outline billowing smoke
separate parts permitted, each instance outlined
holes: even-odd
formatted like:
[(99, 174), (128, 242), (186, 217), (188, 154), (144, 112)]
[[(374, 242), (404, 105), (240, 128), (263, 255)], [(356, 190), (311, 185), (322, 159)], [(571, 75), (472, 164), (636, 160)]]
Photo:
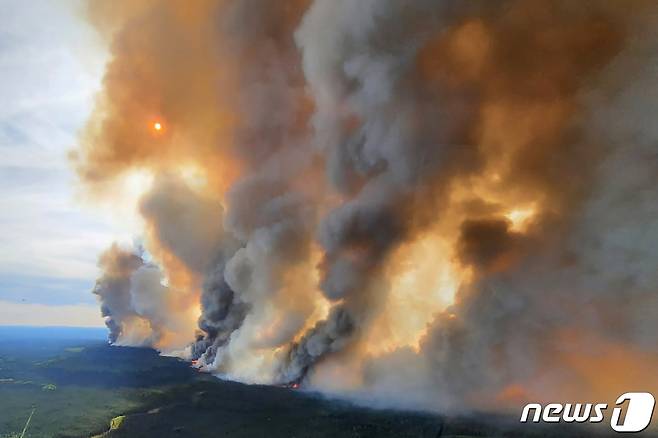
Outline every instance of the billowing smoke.
[(100, 256), (99, 267), (103, 270), (103, 274), (97, 281), (93, 291), (98, 296), (101, 303), (101, 315), (106, 318), (106, 324), (109, 330), (109, 341), (116, 342), (124, 333), (124, 324), (130, 319), (139, 318), (132, 305), (131, 288), (131, 279), (133, 274), (145, 264), (141, 257), (129, 251), (121, 250), (118, 246), (114, 245)]
[(105, 317), (107, 326), (110, 332), (109, 337), (110, 342), (122, 345), (150, 345), (160, 347), (182, 345), (189, 339), (189, 333), (186, 329), (185, 313), (171, 315), (171, 309), (179, 299), (180, 293), (163, 284), (163, 274), (160, 268), (144, 260), (141, 252), (121, 248), (115, 244), (100, 256), (99, 266), (104, 273), (97, 281), (93, 291), (98, 297), (101, 304), (101, 313)]
[(251, 0), (180, 2), (142, 0), (120, 10), (108, 2), (91, 3), (89, 16), (111, 47), (102, 94), (72, 160), (88, 193), (105, 200), (132, 174), (150, 175), (150, 183), (137, 188), (147, 259), (114, 246), (100, 258), (103, 274), (96, 287), (113, 342), (148, 344), (167, 351), (189, 345), (189, 356), (205, 369), (233, 379), (269, 383), (299, 383), (372, 401), (381, 400), (431, 409), (511, 407), (526, 401), (612, 398), (620, 391), (658, 389), (652, 370), (658, 363), (658, 272), (657, 155), (658, 133), (652, 120), (658, 105), (655, 66), (658, 55), (654, 2), (636, 1), (632, 8), (613, 0), (561, 1), (341, 0), (287, 1)]

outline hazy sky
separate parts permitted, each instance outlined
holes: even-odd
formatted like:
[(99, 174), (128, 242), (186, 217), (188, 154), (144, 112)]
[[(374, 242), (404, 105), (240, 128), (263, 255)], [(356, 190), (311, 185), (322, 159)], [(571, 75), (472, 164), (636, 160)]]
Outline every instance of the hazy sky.
[(0, 0), (0, 324), (61, 325), (102, 325), (95, 298), (90, 292), (97, 272), (96, 257), (116, 236), (111, 225), (100, 213), (81, 206), (75, 199), (74, 177), (66, 158), (67, 153), (77, 142), (76, 136), (89, 113), (95, 93), (99, 90), (105, 54), (94, 32), (81, 17), (79, 4), (73, 1), (23, 0)]

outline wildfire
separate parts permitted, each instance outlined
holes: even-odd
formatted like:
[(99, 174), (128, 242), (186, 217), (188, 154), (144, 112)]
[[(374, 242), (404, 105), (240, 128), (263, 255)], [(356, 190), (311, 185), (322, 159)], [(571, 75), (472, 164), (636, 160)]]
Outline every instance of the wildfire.
[[(451, 263), (446, 254), (450, 253), (449, 243), (439, 235), (438, 230), (425, 234), (409, 244), (400, 247), (392, 257), (389, 266), (389, 273), (391, 280), (391, 286), (384, 309), (371, 325), (366, 343), (367, 353), (377, 356), (386, 352), (391, 352), (401, 347), (410, 347), (416, 351), (420, 349), (420, 341), (426, 333), (427, 328), (435, 316), (454, 302), (454, 296), (461, 281), (461, 271)], [(414, 315), (414, 318), (400, 318), (399, 314)]]

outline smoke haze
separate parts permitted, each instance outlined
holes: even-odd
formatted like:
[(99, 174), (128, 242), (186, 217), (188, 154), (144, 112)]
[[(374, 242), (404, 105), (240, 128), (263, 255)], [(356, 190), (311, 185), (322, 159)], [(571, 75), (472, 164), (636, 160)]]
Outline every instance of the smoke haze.
[(152, 346), (164, 351), (183, 350), (201, 368), (236, 380), (277, 384), (295, 383), (372, 402), (436, 410), (511, 408), (529, 401), (610, 399), (627, 390), (658, 390), (654, 370), (658, 362), (658, 184), (658, 130), (652, 120), (658, 109), (656, 7), (655, 2), (573, 1), (330, 0), (296, 1), (240, 0), (183, 2), (142, 0), (120, 8), (111, 2), (90, 2), (88, 16), (111, 48), (102, 92), (72, 159), (84, 191), (98, 202), (117, 200), (116, 189), (133, 174), (150, 176), (137, 188), (144, 250), (114, 246), (100, 257), (101, 276), (95, 286), (113, 343)]

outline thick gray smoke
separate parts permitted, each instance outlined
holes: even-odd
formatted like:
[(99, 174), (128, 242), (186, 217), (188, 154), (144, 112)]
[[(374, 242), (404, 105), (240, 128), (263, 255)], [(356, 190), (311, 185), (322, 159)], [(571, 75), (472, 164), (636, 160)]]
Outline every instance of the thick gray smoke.
[[(113, 341), (126, 341), (128, 333), (146, 333), (141, 340), (162, 349), (192, 340), (191, 319), (199, 328), (189, 356), (205, 369), (240, 380), (274, 383), (303, 383), (368, 399), (377, 398), (425, 408), (512, 406), (526, 400), (608, 397), (637, 383), (657, 361), (658, 306), (656, 185), (658, 132), (650, 119), (657, 109), (655, 3), (638, 0), (632, 8), (615, 1), (466, 1), (334, 0), (296, 1), (237, 0), (193, 3), (184, 11), (172, 2), (143, 1), (122, 13), (97, 7), (91, 17), (113, 40), (103, 99), (75, 160), (82, 179), (93, 189), (113, 184), (134, 169), (154, 175), (138, 206), (145, 223), (145, 242), (158, 267), (113, 247), (100, 260), (104, 272), (96, 287)], [(448, 305), (435, 298), (436, 281), (418, 280), (420, 270), (450, 273), (441, 288), (453, 289)], [(602, 376), (628, 364), (632, 357), (635, 371), (612, 382)], [(163, 132), (146, 130), (154, 117), (163, 122)], [(593, 377), (588, 372), (595, 363), (601, 371)], [(420, 247), (425, 255), (404, 257)]]
[(144, 261), (141, 255), (114, 245), (101, 255), (99, 265), (104, 275), (98, 279), (93, 291), (100, 298), (102, 315), (106, 318), (106, 324), (109, 330), (109, 342), (133, 345), (155, 345), (159, 340), (163, 329), (169, 327), (174, 319), (170, 318), (166, 303), (168, 291), (162, 284), (162, 274), (159, 268)]
[(343, 196), (345, 201), (327, 214), (318, 226), (319, 241), (324, 251), (321, 288), (328, 300), (340, 301), (325, 321), (320, 322), (292, 348), (281, 372), (286, 380), (299, 380), (314, 363), (328, 353), (341, 350), (368, 320), (378, 313), (378, 308), (386, 299), (387, 287), (382, 270), (391, 251), (427, 220), (413, 210), (419, 201), (425, 203), (431, 194), (438, 195), (430, 187), (438, 179), (447, 178), (457, 163), (450, 148), (441, 148), (441, 144), (465, 144), (459, 130), (440, 129), (442, 112), (449, 109), (438, 106), (430, 110), (420, 102), (422, 90), (408, 77), (413, 74), (415, 56), (426, 32), (442, 28), (443, 7), (434, 2), (416, 2), (412, 5), (393, 1), (336, 2), (316, 1), (307, 12), (295, 36), (303, 56), (302, 66), (318, 106), (313, 118), (314, 144), (326, 158), (326, 174), (331, 187)]
[(144, 263), (140, 256), (128, 251), (123, 251), (118, 246), (114, 245), (100, 256), (99, 267), (103, 270), (103, 274), (96, 282), (93, 293), (99, 296), (102, 316), (106, 318), (106, 324), (109, 330), (109, 341), (115, 343), (122, 333), (122, 324), (124, 319), (137, 316), (131, 305), (131, 277)]
[[(504, 222), (473, 222), (462, 225), (460, 257), (477, 269), (478, 274), (474, 282), (460, 292), (460, 301), (446, 313), (458, 317), (438, 319), (422, 347), (434, 371), (434, 382), (444, 390), (448, 400), (459, 400), (476, 388), (485, 393), (498, 394), (513, 383), (524, 388), (519, 398), (582, 400), (591, 397), (606, 400), (630, 388), (655, 388), (658, 382), (641, 371), (656, 364), (656, 330), (658, 322), (658, 275), (651, 262), (657, 258), (655, 239), (658, 223), (655, 209), (658, 192), (651, 181), (658, 173), (657, 148), (658, 132), (647, 117), (658, 109), (655, 75), (640, 65), (657, 60), (658, 50), (654, 22), (640, 20), (628, 25), (642, 36), (631, 39), (624, 51), (611, 60), (595, 84), (600, 87), (617, 84), (617, 90), (586, 86), (580, 93), (580, 104), (589, 110), (571, 123), (581, 123), (581, 137), (572, 140), (576, 150), (543, 167), (573, 168), (568, 174), (554, 182), (553, 190), (560, 196), (578, 196), (578, 205), (569, 200), (569, 209), (559, 218), (546, 217), (533, 232), (524, 235), (510, 231)], [(616, 374), (625, 367), (628, 375)], [(589, 157), (579, 157), (584, 149)]]

